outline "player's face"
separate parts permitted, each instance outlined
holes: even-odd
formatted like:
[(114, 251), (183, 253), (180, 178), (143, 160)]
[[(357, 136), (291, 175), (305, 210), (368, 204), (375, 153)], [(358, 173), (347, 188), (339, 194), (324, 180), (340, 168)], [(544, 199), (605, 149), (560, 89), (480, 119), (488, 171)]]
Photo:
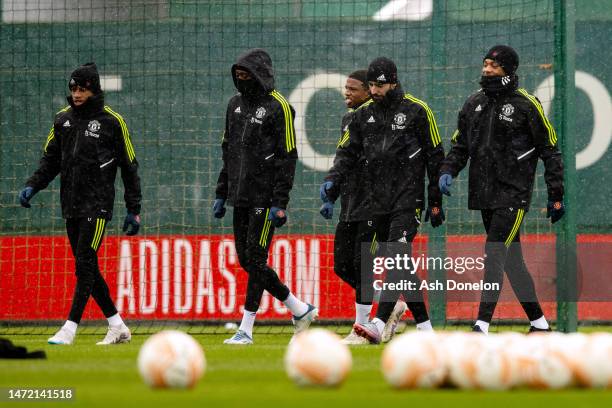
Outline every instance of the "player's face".
[(244, 80), (242, 81), (250, 80), (252, 77), (250, 73), (250, 72), (244, 70), (238, 69), (236, 69), (235, 72), (236, 78), (239, 80)]
[(387, 92), (396, 87), (396, 84), (384, 84), (370, 81), (368, 84), (369, 86), (369, 91), (371, 96), (374, 101), (378, 102), (382, 101)]
[(93, 94), (91, 90), (84, 88), (80, 86), (72, 86), (70, 90), (73, 102), (75, 106), (79, 106), (85, 103)]
[(362, 82), (356, 79), (352, 78), (347, 78), (344, 91), (345, 101), (347, 108), (353, 108), (358, 106), (367, 100), (369, 97), (368, 91), (365, 86)]
[(482, 74), (484, 76), (504, 76), (506, 75), (503, 68), (495, 61), (491, 59), (486, 59), (483, 61)]

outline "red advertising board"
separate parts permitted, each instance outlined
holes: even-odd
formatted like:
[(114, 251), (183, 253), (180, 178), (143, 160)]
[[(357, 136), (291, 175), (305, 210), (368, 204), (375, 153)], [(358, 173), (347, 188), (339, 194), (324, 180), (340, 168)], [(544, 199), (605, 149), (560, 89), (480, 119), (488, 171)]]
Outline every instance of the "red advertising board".
[[(113, 236), (105, 238), (99, 253), (100, 268), (106, 279), (119, 310), (126, 319), (177, 320), (235, 320), (241, 317), (248, 274), (239, 266), (232, 235), (163, 235), (163, 236), (127, 237)], [(67, 239), (63, 236), (6, 236), (0, 238), (0, 320), (60, 320), (66, 318), (75, 284), (74, 262)], [(354, 293), (333, 272), (333, 235), (279, 235), (274, 238), (270, 252), (269, 263), (296, 296), (319, 307), (321, 319), (343, 319), (350, 320), (354, 318)], [(605, 249), (580, 261), (585, 268), (609, 267), (612, 254), (612, 235), (580, 236), (579, 243), (595, 243)], [(281, 302), (265, 293), (259, 311), (259, 319), (286, 320), (291, 316)], [(579, 305), (580, 319), (612, 320), (612, 303), (592, 302)], [(478, 304), (472, 302), (449, 302), (446, 315), (451, 319), (474, 319)], [(525, 318), (517, 302), (502, 302), (498, 308), (496, 318)], [(91, 299), (84, 317), (98, 319), (103, 317)], [(555, 303), (548, 301), (544, 304), (548, 317), (554, 317)], [(426, 244), (426, 237), (419, 237), (417, 244)], [(449, 240), (462, 241), (462, 237), (449, 237)], [(531, 240), (528, 234), (523, 240), (527, 243)], [(526, 260), (531, 269), (531, 259)]]

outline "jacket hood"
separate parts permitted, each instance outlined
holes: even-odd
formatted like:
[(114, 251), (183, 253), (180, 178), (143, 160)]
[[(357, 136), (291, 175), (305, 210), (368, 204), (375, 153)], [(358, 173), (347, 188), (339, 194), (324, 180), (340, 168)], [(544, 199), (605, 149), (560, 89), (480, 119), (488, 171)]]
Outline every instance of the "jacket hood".
[(247, 51), (239, 56), (236, 63), (231, 67), (232, 76), (235, 86), (237, 86), (237, 81), (235, 71), (238, 68), (243, 68), (250, 72), (263, 88), (266, 93), (271, 92), (274, 88), (274, 73), (270, 56), (264, 49), (256, 48)]

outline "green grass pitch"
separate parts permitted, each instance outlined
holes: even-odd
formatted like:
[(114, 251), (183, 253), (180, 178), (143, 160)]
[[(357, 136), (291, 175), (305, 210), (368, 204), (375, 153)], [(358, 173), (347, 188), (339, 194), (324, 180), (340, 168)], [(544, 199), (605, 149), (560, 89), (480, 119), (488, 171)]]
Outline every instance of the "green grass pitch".
[(505, 392), (465, 391), (449, 389), (426, 391), (400, 391), (391, 389), (385, 382), (379, 367), (383, 346), (352, 347), (353, 369), (345, 383), (337, 389), (298, 388), (286, 377), (283, 366), (283, 357), (290, 334), (255, 334), (256, 345), (248, 347), (225, 346), (221, 343), (227, 334), (199, 334), (193, 335), (205, 350), (207, 365), (205, 376), (193, 390), (150, 390), (141, 380), (135, 367), (139, 348), (149, 335), (135, 334), (130, 344), (106, 347), (95, 346), (104, 335), (100, 332), (96, 334), (80, 334), (74, 346), (52, 346), (45, 344), (49, 334), (23, 335), (4, 335), (19, 345), (26, 345), (30, 350), (45, 349), (48, 355), (48, 360), (0, 360), (0, 387), (69, 387), (75, 389), (75, 400), (71, 402), (36, 402), (30, 403), (0, 402), (0, 406), (15, 407), (19, 406), (120, 407), (255, 407), (284, 408), (303, 407), (320, 408), (324, 406), (337, 407), (373, 406), (383, 408), (400, 406), (409, 407), (533, 407), (595, 407), (612, 406), (612, 391), (574, 389), (559, 391), (516, 390)]

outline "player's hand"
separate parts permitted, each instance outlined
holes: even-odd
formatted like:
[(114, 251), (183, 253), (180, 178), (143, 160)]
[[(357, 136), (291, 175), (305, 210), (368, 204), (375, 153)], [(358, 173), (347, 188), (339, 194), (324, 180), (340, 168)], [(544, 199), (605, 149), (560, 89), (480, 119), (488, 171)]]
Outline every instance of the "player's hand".
[(333, 215), (334, 203), (327, 201), (320, 208), (320, 214), (326, 219), (332, 219)]
[(328, 192), (328, 191), (332, 189), (333, 185), (333, 181), (325, 181), (320, 187), (320, 197), (323, 202), (325, 202), (329, 201)]
[(279, 227), (283, 226), (287, 221), (287, 217), (286, 212), (284, 209), (277, 207), (271, 207), (270, 210), (268, 217), (268, 220), (271, 220), (273, 225), (278, 228)]
[(445, 173), (440, 176), (439, 181), (439, 189), (441, 193), (447, 195), (447, 196), (451, 196), (450, 189), (450, 187), (452, 183), (452, 177), (449, 173)]
[(33, 187), (26, 187), (21, 191), (19, 195), (19, 199), (21, 206), (26, 207), (24, 208), (29, 208), (32, 206), (29, 202), (32, 197), (36, 194), (36, 192)]
[(549, 200), (547, 204), (547, 213), (546, 217), (551, 219), (551, 223), (553, 224), (560, 220), (563, 216), (565, 212), (565, 208), (562, 201), (557, 201)]
[(213, 213), (214, 217), (219, 219), (224, 217), (224, 216), (226, 212), (225, 204), (225, 200), (220, 198), (216, 198), (214, 202), (213, 207)]
[(125, 218), (122, 230), (127, 234), (125, 235), (131, 236), (136, 235), (139, 231), (140, 226), (141, 222), (140, 216), (136, 214), (128, 213)]
[(431, 220), (431, 224), (433, 228), (436, 228), (443, 224), (445, 220), (445, 215), (442, 207), (428, 207), (426, 211), (425, 222)]

